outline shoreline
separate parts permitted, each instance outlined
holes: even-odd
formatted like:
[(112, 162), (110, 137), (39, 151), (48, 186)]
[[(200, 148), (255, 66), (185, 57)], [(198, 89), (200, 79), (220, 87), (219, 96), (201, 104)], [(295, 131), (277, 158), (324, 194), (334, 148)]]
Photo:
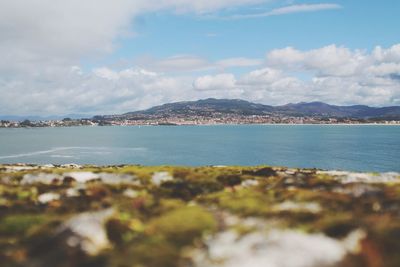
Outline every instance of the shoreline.
[(30, 163), (0, 163), (0, 173), (5, 170), (25, 171), (36, 170), (69, 169), (83, 170), (100, 169), (109, 169), (128, 168), (159, 169), (185, 169), (192, 170), (210, 168), (217, 170), (230, 169), (230, 168), (249, 169), (268, 168), (277, 171), (286, 171), (290, 173), (295, 172), (302, 171), (314, 173), (328, 173), (331, 175), (336, 175), (340, 176), (353, 174), (357, 175), (361, 174), (366, 175), (371, 175), (371, 177), (379, 175), (389, 175), (398, 176), (399, 182), (400, 184), (400, 171), (374, 171), (366, 170), (362, 171), (358, 170), (332, 169), (326, 169), (314, 167), (294, 167), (277, 165), (273, 166), (264, 164), (258, 165), (176, 165), (170, 164), (152, 165), (136, 164), (132, 163), (124, 164), (88, 164), (70, 163), (60, 164), (48, 163), (44, 164)]
[(147, 126), (152, 127), (156, 126), (160, 127), (168, 127), (191, 126), (258, 126), (256, 125), (263, 126), (319, 126), (317, 125), (326, 126), (400, 126), (400, 123), (240, 123), (232, 124), (228, 123), (224, 124), (173, 124), (169, 125), (157, 124), (148, 124), (126, 125), (84, 125), (62, 126), (52, 126), (30, 127), (0, 127), (0, 129), (20, 129), (53, 128), (67, 128), (90, 127), (142, 127)]

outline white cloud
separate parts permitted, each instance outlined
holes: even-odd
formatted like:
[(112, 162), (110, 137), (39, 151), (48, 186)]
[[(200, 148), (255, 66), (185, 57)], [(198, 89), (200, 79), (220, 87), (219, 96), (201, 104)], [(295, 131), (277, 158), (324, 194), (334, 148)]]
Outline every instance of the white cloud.
[(385, 49), (380, 46), (378, 46), (373, 50), (372, 55), (375, 60), (383, 62), (393, 62), (400, 63), (400, 44), (395, 44), (397, 45), (394, 45), (388, 49)]
[[(149, 72), (138, 71), (136, 67), (121, 71), (98, 67), (92, 72), (84, 72), (79, 66), (81, 61), (88, 58), (101, 56), (115, 50), (115, 40), (120, 37), (127, 37), (135, 34), (131, 29), (138, 15), (162, 10), (177, 13), (189, 13), (202, 14), (236, 6), (262, 3), (269, 0), (162, 0), (158, 1), (136, 0), (87, 0), (83, 1), (75, 0), (62, 1), (44, 0), (1, 0), (0, 5), (0, 95), (0, 114), (56, 114), (72, 112), (115, 112), (124, 109), (129, 110), (136, 109), (165, 101), (184, 98), (187, 94), (184, 88), (191, 88), (193, 79), (185, 77), (177, 78), (155, 75), (157, 68)], [(159, 68), (173, 68), (177, 71), (182, 71), (185, 67), (200, 69), (205, 60), (198, 58), (171, 58), (159, 62)]]
[(156, 3), (152, 4), (156, 6), (171, 7), (175, 8), (178, 13), (190, 12), (194, 12), (200, 14), (208, 13), (225, 8), (230, 8), (243, 5), (250, 5), (262, 3), (266, 2), (270, 2), (270, 0), (198, 0), (194, 1), (190, 0), (160, 0)]
[(118, 73), (108, 68), (104, 67), (100, 68), (98, 68), (93, 70), (94, 74), (98, 76), (99, 77), (104, 78), (110, 80), (115, 80), (119, 79), (119, 77)]
[[(3, 92), (0, 101), (0, 114), (24, 114), (60, 114), (77, 113), (104, 114), (117, 113), (146, 108), (160, 103), (188, 99), (191, 92), (185, 89), (191, 87), (192, 79), (185, 77), (174, 78), (140, 69), (129, 69), (118, 71), (106, 68), (99, 68), (90, 73), (81, 73), (67, 69), (61, 70), (57, 75), (51, 74), (41, 74), (41, 82), (34, 78), (27, 78), (23, 80), (16, 80), (1, 83)], [(28, 88), (30, 93), (25, 93)]]
[(264, 85), (271, 84), (283, 78), (283, 74), (282, 71), (276, 69), (270, 68), (264, 68), (262, 69), (254, 70), (249, 73), (244, 75), (242, 78), (240, 82), (241, 84), (250, 85)]
[(364, 62), (366, 59), (364, 54), (358, 50), (354, 52), (344, 47), (338, 47), (335, 45), (330, 45), (321, 48), (303, 52), (290, 47), (282, 49), (277, 49), (272, 51), (267, 54), (267, 62), (271, 65), (282, 68), (297, 69), (309, 70), (318, 72), (318, 75), (337, 76), (344, 76), (353, 75)]
[(261, 3), (267, 0), (199, 0), (195, 1), (185, 0), (162, 0), (158, 1), (136, 0), (87, 0), (83, 1), (75, 0), (62, 1), (44, 0), (33, 0), (29, 1), (17, 0), (1, 0), (0, 5), (0, 59), (0, 72), (3, 76), (20, 75), (37, 75), (39, 71), (47, 66), (51, 69), (69, 64), (77, 64), (83, 58), (100, 55), (111, 52), (115, 47), (115, 39), (122, 36), (128, 36), (134, 34), (131, 29), (133, 20), (137, 15), (162, 10), (170, 10), (174, 12), (189, 12), (201, 14), (235, 6)]
[[(116, 38), (133, 35), (132, 26), (137, 15), (166, 9), (171, 12), (202, 14), (236, 6), (255, 4), (270, 1), (256, 0), (164, 0), (156, 1), (134, 0), (84, 0), (55, 1), (51, 0), (0, 0), (0, 114), (59, 114), (74, 113), (109, 114), (136, 110), (167, 102), (211, 97), (224, 98), (241, 98), (271, 104), (317, 100), (341, 104), (399, 105), (400, 99), (400, 43), (388, 48), (376, 47), (371, 53), (333, 45), (307, 51), (303, 51), (290, 47), (270, 51), (265, 59), (238, 57), (213, 61), (207, 58), (190, 55), (177, 55), (162, 59), (149, 59), (122, 69), (101, 66), (86, 71), (79, 63), (89, 57), (101, 56), (114, 50)], [(283, 14), (298, 11), (313, 11), (324, 8), (310, 5), (299, 8), (294, 6), (278, 9), (272, 12)], [(236, 67), (256, 68), (242, 75), (228, 73)]]
[(400, 83), (398, 79), (394, 79), (400, 74), (400, 47), (398, 44), (386, 49), (378, 46), (370, 53), (359, 50), (351, 50), (347, 48), (333, 45), (307, 51), (300, 51), (290, 47), (282, 49), (273, 50), (267, 54), (267, 65), (272, 66), (286, 73), (296, 72), (309, 75), (314, 78), (306, 81), (303, 90), (303, 96), (307, 96), (307, 101), (314, 100), (325, 101), (330, 103), (345, 104), (391, 105), (399, 105), (400, 87)]
[(225, 73), (224, 74), (220, 74), (212, 76), (213, 75), (208, 75), (199, 77), (194, 81), (193, 85), (195, 89), (202, 90), (224, 90), (231, 89), (235, 87), (236, 80), (234, 75)]
[(395, 63), (392, 62), (388, 63), (383, 63), (375, 65), (373, 65), (367, 68), (367, 72), (369, 72), (374, 75), (381, 76), (395, 74), (395, 75), (400, 73), (400, 63)]
[(313, 12), (327, 10), (331, 10), (340, 9), (343, 7), (339, 5), (332, 3), (319, 3), (315, 4), (301, 4), (291, 5), (273, 9), (270, 11), (261, 13), (249, 14), (234, 15), (228, 18), (235, 19), (257, 18), (273, 16), (291, 14), (296, 13)]
[(242, 75), (236, 79), (234, 87), (230, 86), (231, 90), (241, 90), (241, 98), (274, 105), (305, 101), (323, 101), (328, 103), (349, 105), (354, 104), (364, 104), (376, 106), (400, 104), (400, 67), (398, 55), (398, 44), (388, 48), (377, 47), (370, 53), (359, 50), (352, 50), (334, 45), (306, 51), (301, 51), (291, 47), (270, 51), (267, 55), (266, 67), (254, 70)]
[(338, 9), (342, 8), (341, 6), (337, 4), (327, 3), (320, 3), (318, 4), (301, 4), (288, 6), (275, 9), (273, 9), (270, 13), (269, 11), (269, 15), (279, 15), (295, 13), (306, 12), (313, 12), (317, 11), (326, 10)]
[[(120, 70), (107, 67), (100, 67), (88, 72), (75, 65), (42, 70), (37, 75), (20, 76), (9, 79), (0, 78), (0, 86), (2, 93), (0, 100), (0, 114), (58, 114), (79, 113), (106, 114), (121, 113), (146, 108), (167, 102), (189, 100), (211, 97), (220, 98), (240, 98), (267, 104), (276, 105), (304, 101), (322, 101), (335, 104), (400, 105), (400, 79), (400, 70), (396, 52), (397, 45), (387, 48), (374, 49), (371, 53), (350, 50), (343, 47), (330, 46), (306, 51), (286, 48), (272, 51), (268, 54), (266, 66), (240, 75), (229, 73), (211, 74), (199, 76), (195, 73), (180, 71), (173, 74), (158, 72), (138, 67), (132, 67)], [(212, 68), (210, 72), (218, 71), (218, 68)], [(325, 59), (321, 63), (316, 58)]]
[(134, 78), (140, 77), (145, 78), (143, 77), (148, 77), (153, 78), (159, 75), (158, 73), (153, 72), (143, 69), (125, 69), (121, 71), (115, 71), (109, 68), (105, 67), (100, 67), (102, 68), (97, 68), (93, 70), (93, 72), (96, 76), (109, 80), (114, 80)]
[(304, 53), (295, 49), (291, 47), (285, 47), (287, 48), (273, 50), (268, 53), (267, 55), (268, 63), (272, 65), (284, 65), (288, 67), (293, 67), (295, 66), (304, 60)]

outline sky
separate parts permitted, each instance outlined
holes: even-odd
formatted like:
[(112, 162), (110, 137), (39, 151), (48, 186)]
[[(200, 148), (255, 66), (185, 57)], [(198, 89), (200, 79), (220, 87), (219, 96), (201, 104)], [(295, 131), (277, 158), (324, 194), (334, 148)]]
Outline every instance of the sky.
[(148, 108), (163, 103), (210, 98), (234, 98), (272, 105), (317, 101), (341, 105), (363, 104), (373, 106), (400, 105), (400, 11), (400, 1), (394, 0), (320, 0), (84, 0), (0, 0), (0, 115), (116, 114)]

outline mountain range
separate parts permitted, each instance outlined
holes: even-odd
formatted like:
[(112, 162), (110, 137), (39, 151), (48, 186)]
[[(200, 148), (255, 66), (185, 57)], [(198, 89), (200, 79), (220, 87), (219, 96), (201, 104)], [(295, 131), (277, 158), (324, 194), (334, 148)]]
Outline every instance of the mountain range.
[(145, 117), (149, 116), (156, 117), (185, 116), (196, 115), (205, 116), (209, 116), (217, 114), (249, 115), (265, 115), (288, 116), (294, 116), (298, 117), (303, 116), (328, 117), (366, 119), (373, 118), (400, 119), (400, 106), (378, 107), (371, 107), (364, 105), (341, 106), (328, 104), (321, 102), (311, 102), (307, 103), (303, 102), (278, 106), (265, 105), (237, 99), (220, 99), (208, 98), (208, 99), (170, 103), (157, 106), (144, 110), (126, 113), (121, 115), (115, 115), (112, 117)]
[[(197, 116), (214, 117), (220, 115), (239, 115), (244, 116), (259, 115), (282, 116), (305, 117), (317, 117), (367, 119), (392, 120), (400, 120), (400, 106), (376, 107), (371, 107), (364, 105), (356, 105), (346, 106), (332, 105), (321, 102), (308, 102), (292, 103), (284, 105), (276, 106), (260, 104), (238, 99), (221, 99), (210, 98), (200, 100), (169, 103), (153, 107), (145, 110), (135, 111), (117, 115), (107, 115), (95, 116), (92, 118), (96, 120), (119, 119), (142, 119), (151, 118), (174, 117)], [(33, 121), (46, 120), (60, 120), (66, 117), (74, 119), (88, 118), (88, 115), (76, 114), (69, 114), (62, 116), (48, 116), (44, 117), (38, 116), (24, 116), (0, 115), (0, 120), (22, 121), (26, 119)]]

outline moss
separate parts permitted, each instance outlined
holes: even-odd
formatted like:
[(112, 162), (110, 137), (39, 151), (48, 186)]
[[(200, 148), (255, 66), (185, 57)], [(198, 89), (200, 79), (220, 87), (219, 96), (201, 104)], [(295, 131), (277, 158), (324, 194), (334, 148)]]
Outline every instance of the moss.
[(0, 221), (0, 231), (1, 235), (21, 235), (26, 234), (28, 230), (33, 228), (35, 226), (42, 224), (46, 221), (46, 217), (45, 215), (23, 214), (19, 214), (15, 215), (11, 215), (7, 216)]
[(160, 207), (162, 208), (163, 212), (171, 211), (177, 209), (181, 208), (185, 206), (185, 202), (180, 200), (172, 199), (162, 199), (159, 204)]
[(180, 254), (180, 250), (175, 247), (175, 245), (170, 243), (162, 237), (158, 236), (154, 236), (150, 237), (141, 237), (133, 240), (131, 244), (127, 244), (125, 249), (122, 249), (116, 253), (112, 253), (109, 256), (110, 260), (107, 265), (108, 266), (123, 267), (121, 266), (138, 267), (161, 267), (159, 266), (168, 267), (174, 267), (179, 266)]
[(207, 203), (213, 203), (224, 209), (226, 209), (237, 214), (245, 216), (252, 215), (261, 215), (266, 213), (269, 209), (268, 204), (269, 200), (269, 196), (264, 194), (247, 189), (235, 191), (226, 191), (210, 195), (201, 200)]
[(153, 219), (149, 224), (148, 231), (147, 229), (148, 234), (163, 236), (168, 240), (179, 245), (190, 245), (194, 240), (203, 236), (203, 234), (215, 231), (217, 225), (213, 216), (202, 208), (197, 206), (192, 206), (190, 207), (184, 207), (166, 213), (158, 218)]

